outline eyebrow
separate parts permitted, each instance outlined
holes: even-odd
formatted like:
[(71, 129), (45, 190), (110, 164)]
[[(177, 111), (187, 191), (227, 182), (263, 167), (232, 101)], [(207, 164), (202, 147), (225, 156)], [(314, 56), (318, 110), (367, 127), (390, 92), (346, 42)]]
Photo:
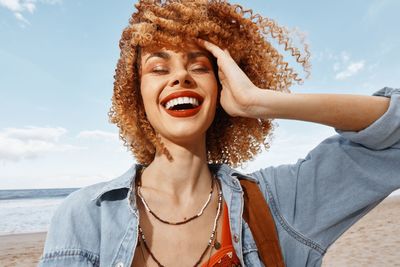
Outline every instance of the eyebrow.
[(170, 55), (168, 53), (164, 52), (157, 52), (153, 53), (148, 57), (147, 58), (145, 61), (146, 64), (147, 62), (150, 58), (157, 57), (158, 57), (168, 60), (170, 59)]
[(192, 60), (198, 57), (205, 57), (209, 59), (211, 63), (211, 60), (212, 62), (210, 55), (208, 53), (201, 51), (197, 51), (195, 52), (190, 52), (188, 55), (188, 59), (191, 60)]
[[(208, 58), (212, 63), (212, 59), (211, 55), (206, 52), (201, 51), (198, 51), (194, 52), (190, 52), (188, 53), (188, 57), (189, 61), (193, 60), (199, 57), (204, 57)], [(160, 52), (162, 51), (153, 53), (149, 56), (147, 58), (145, 61), (146, 64), (147, 62), (150, 58), (157, 57), (168, 60), (172, 57), (166, 52)]]

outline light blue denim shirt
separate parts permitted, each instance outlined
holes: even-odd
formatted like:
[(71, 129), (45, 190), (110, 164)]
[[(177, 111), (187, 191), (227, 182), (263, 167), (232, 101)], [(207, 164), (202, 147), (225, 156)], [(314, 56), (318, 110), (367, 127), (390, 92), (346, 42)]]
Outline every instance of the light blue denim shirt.
[[(242, 218), (243, 204), (242, 191), (238, 178), (252, 179), (257, 181), (273, 214), (286, 266), (320, 266), (324, 255), (331, 244), (347, 229), (400, 186), (400, 89), (383, 88), (372, 95), (391, 98), (389, 108), (386, 113), (368, 127), (358, 132), (335, 130), (338, 134), (327, 138), (296, 163), (261, 169), (250, 174), (242, 174), (226, 165), (210, 165), (216, 172), (222, 186), (223, 196), (228, 206), (233, 246), (243, 266), (263, 266), (259, 259), (256, 245), (248, 226)], [(48, 233), (43, 254), (38, 266), (87, 266), (122, 267), (130, 266), (138, 240), (138, 212), (135, 201), (135, 192), (130, 190), (138, 165), (133, 165), (128, 171), (116, 179), (83, 188), (69, 195), (54, 214)]]

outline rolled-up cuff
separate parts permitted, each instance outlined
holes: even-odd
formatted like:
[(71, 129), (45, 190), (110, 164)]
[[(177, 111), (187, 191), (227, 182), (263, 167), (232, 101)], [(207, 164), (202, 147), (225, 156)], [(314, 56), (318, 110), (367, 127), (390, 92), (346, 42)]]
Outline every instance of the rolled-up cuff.
[(336, 132), (345, 138), (351, 141), (372, 149), (379, 150), (385, 149), (395, 145), (400, 147), (400, 89), (395, 89), (386, 87), (374, 93), (373, 96), (381, 96), (391, 98), (388, 110), (378, 119), (366, 128), (358, 132), (352, 131), (343, 131), (335, 128)]

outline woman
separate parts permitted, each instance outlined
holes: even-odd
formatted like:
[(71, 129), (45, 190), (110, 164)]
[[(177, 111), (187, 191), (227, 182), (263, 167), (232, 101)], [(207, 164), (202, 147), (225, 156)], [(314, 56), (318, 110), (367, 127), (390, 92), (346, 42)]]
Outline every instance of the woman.
[[(121, 54), (116, 71), (110, 119), (120, 128), (120, 136), (131, 150), (139, 164), (135, 164), (123, 175), (109, 182), (89, 186), (71, 194), (54, 214), (39, 266), (263, 266), (255, 242), (248, 225), (242, 218), (243, 206), (243, 193), (238, 178), (256, 181), (273, 215), (283, 257), (287, 266), (320, 266), (326, 250), (341, 234), (393, 191), (400, 187), (400, 90), (387, 88), (377, 91), (373, 96), (305, 94), (288, 94), (291, 83), (301, 81), (298, 74), (283, 60), (283, 56), (270, 44), (274, 40), (284, 45), (286, 51), (290, 52), (307, 73), (309, 68), (307, 46), (303, 52), (290, 45), (289, 33), (273, 21), (221, 0), (206, 0), (167, 1), (141, 0), (120, 40)], [(260, 151), (262, 146), (268, 148), (273, 126), (272, 121), (276, 118), (292, 119), (314, 122), (332, 126), (339, 134), (326, 139), (296, 164), (271, 167), (246, 175), (240, 173), (231, 168), (254, 158)]]

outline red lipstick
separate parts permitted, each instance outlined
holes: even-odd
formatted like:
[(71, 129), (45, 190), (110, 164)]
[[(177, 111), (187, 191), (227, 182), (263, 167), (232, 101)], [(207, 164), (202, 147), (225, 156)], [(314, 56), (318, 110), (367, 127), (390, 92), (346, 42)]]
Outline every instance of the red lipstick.
[[(167, 96), (160, 102), (168, 114), (174, 117), (188, 117), (196, 115), (200, 110), (204, 98), (198, 94), (192, 91), (177, 91)], [(196, 107), (191, 109), (175, 110), (166, 109), (165, 106), (166, 103), (171, 100), (180, 97), (189, 97), (196, 98), (199, 102), (199, 106)]]

